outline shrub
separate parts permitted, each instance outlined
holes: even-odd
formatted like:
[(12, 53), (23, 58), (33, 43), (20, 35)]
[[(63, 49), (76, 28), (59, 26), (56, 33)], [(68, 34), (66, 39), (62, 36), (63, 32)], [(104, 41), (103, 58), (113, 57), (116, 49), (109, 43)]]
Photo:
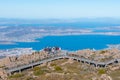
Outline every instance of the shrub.
[(25, 76), (21, 73), (17, 73), (8, 77), (11, 78), (17, 78)]
[(40, 67), (35, 67), (34, 66), (33, 71), (36, 71), (41, 70)]
[(105, 74), (106, 72), (106, 70), (104, 69), (99, 69), (98, 72), (100, 74)]
[(24, 79), (26, 80), (35, 80), (35, 79), (29, 76)]
[(42, 70), (36, 70), (35, 72), (34, 70), (34, 75), (37, 76), (41, 75), (45, 72)]
[(33, 70), (35, 72), (33, 72), (35, 76), (37, 76), (41, 75), (46, 71), (43, 70), (39, 67), (34, 67)]
[(103, 54), (107, 52), (108, 51), (103, 50), (99, 53), (102, 54)]
[(56, 71), (62, 71), (62, 68), (60, 66), (56, 66), (54, 67)]
[(51, 63), (50, 66), (56, 66), (56, 64), (55, 63)]

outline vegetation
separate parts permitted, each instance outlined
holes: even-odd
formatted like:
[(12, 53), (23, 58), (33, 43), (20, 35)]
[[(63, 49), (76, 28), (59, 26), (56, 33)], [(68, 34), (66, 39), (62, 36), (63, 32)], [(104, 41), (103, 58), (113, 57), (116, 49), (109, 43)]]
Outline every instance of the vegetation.
[(99, 53), (102, 54), (103, 54), (107, 52), (107, 50), (103, 50)]
[(99, 69), (98, 72), (100, 75), (103, 74), (107, 73), (106, 72), (106, 70), (104, 69)]
[(41, 70), (40, 71), (36, 70), (38, 71), (34, 71), (34, 75), (37, 76), (41, 75), (45, 72)]
[[(113, 79), (114, 80), (119, 80), (118, 76), (119, 78), (120, 69), (118, 73), (118, 71), (111, 71), (108, 73), (109, 68), (96, 68), (87, 64), (80, 63), (76, 61), (71, 62), (73, 63), (70, 62), (69, 64), (68, 60), (64, 60), (60, 59), (62, 60), (58, 60), (51, 62), (50, 61), (50, 65), (47, 63), (38, 67), (34, 67), (34, 68), (27, 71), (23, 71), (22, 73), (27, 75), (16, 74), (12, 76), (9, 76), (11, 77), (7, 80), (93, 80), (91, 79), (96, 78), (96, 80), (98, 80), (101, 76), (103, 74), (107, 74), (107, 75), (112, 77)], [(65, 64), (60, 64), (63, 63), (64, 63), (65, 61)]]
[(25, 75), (21, 73), (17, 73), (8, 77), (11, 78), (19, 78), (24, 76)]
[(109, 74), (112, 78), (114, 80), (120, 80), (120, 68), (119, 70), (113, 71), (111, 71), (113, 72)]
[(35, 76), (38, 76), (43, 74), (44, 72), (45, 71), (40, 69), (42, 68), (38, 67), (34, 67), (36, 68), (33, 68), (33, 72)]
[(54, 67), (55, 71), (62, 71), (62, 68), (60, 66), (56, 66)]
[(36, 80), (30, 76), (29, 76), (24, 79), (25, 80)]
[(40, 70), (40, 67), (34, 67), (33, 70), (34, 71)]
[(56, 66), (56, 64), (55, 63), (51, 63), (50, 66)]
[(5, 68), (5, 66), (0, 66), (0, 68)]

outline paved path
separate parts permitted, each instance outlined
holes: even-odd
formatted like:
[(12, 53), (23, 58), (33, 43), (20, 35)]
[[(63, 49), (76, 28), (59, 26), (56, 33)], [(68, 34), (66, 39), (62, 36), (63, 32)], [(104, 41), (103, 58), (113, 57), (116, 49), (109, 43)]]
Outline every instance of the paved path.
[[(77, 60), (77, 61), (90, 64), (90, 65), (94, 65), (95, 67), (99, 66), (100, 67), (104, 67), (110, 64), (116, 63), (120, 62), (120, 59), (116, 59), (106, 62), (101, 62), (93, 61), (88, 59), (82, 58), (75, 56), (70, 56), (65, 53), (64, 53), (61, 55), (53, 55), (52, 57), (46, 58), (37, 62), (32, 63), (20, 66), (8, 69), (6, 69), (6, 72), (9, 74), (11, 74), (15, 72), (21, 71), (28, 68), (32, 68), (33, 67), (41, 64), (44, 63), (56, 60), (65, 58)], [(63, 55), (63, 54), (64, 54), (65, 55)]]

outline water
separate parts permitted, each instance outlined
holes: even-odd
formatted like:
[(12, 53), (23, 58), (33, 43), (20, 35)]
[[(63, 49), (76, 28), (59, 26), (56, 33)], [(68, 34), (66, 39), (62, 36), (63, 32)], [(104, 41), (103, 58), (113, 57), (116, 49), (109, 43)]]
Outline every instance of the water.
[(99, 50), (97, 49), (102, 49), (107, 48), (107, 44), (120, 44), (120, 36), (115, 36), (99, 35), (72, 35), (68, 36), (47, 36), (36, 40), (40, 41), (38, 42), (26, 42), (18, 43), (15, 45), (0, 45), (0, 49), (4, 49), (19, 48), (30, 48), (30, 47), (34, 49), (35, 50), (39, 50), (45, 48), (43, 47), (52, 46), (58, 46), (62, 48), (62, 49), (73, 50), (86, 49), (90, 48), (88, 49), (94, 49), (92, 48)]

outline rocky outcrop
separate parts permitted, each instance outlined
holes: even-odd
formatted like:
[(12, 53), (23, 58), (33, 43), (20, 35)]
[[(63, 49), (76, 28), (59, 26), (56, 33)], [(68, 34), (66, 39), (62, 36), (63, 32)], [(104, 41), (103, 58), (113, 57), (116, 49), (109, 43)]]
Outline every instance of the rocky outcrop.
[(106, 74), (102, 74), (101, 76), (97, 76), (92, 78), (92, 80), (113, 80), (111, 77)]
[(6, 72), (4, 70), (0, 68), (0, 80), (6, 80), (7, 76)]
[(96, 51), (88, 49), (82, 50), (77, 51), (75, 55), (80, 56), (78, 57), (83, 57), (89, 59), (99, 61), (108, 61), (112, 59), (115, 59), (120, 58), (120, 50), (115, 48), (111, 49), (103, 50), (98, 50)]
[(112, 80), (112, 78), (106, 74), (102, 74), (100, 78), (100, 80)]
[(0, 60), (0, 66), (4, 66), (8, 68), (15, 67), (21, 65), (28, 64), (34, 62), (38, 60), (40, 60), (46, 57), (47, 57), (48, 54), (46, 52), (42, 51), (40, 52), (35, 52), (31, 54), (20, 55), (19, 57), (15, 56), (8, 57), (1, 59)]

